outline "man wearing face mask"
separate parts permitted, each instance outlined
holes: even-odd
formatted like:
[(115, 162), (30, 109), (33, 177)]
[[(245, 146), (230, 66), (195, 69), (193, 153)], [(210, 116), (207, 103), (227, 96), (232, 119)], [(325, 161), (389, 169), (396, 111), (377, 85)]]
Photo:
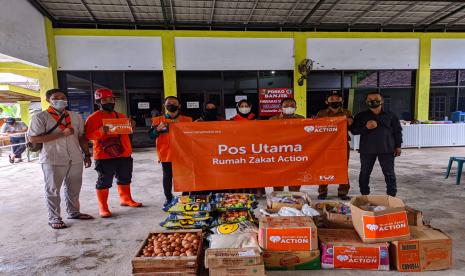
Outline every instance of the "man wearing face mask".
[(218, 115), (218, 110), (216, 105), (212, 102), (208, 102), (207, 105), (206, 103), (202, 112), (202, 116), (198, 119), (197, 118), (196, 122), (209, 121), (223, 121), (224, 119)]
[[(348, 127), (353, 123), (353, 119), (351, 111), (343, 108), (343, 98), (341, 94), (337, 91), (332, 91), (326, 96), (326, 100), (325, 102), (328, 108), (321, 110), (317, 113), (317, 118), (331, 117), (335, 117), (346, 116), (348, 123)], [(349, 183), (339, 185), (338, 190), (338, 197), (342, 200), (349, 200), (348, 194), (350, 187)], [(320, 185), (318, 191), (318, 199), (323, 200), (327, 198), (328, 189), (328, 185)], [(350, 145), (347, 145), (347, 158), (349, 162)]]
[(171, 158), (170, 144), (169, 125), (180, 122), (192, 122), (192, 118), (181, 115), (181, 105), (179, 99), (174, 96), (167, 96), (164, 101), (164, 113), (162, 116), (154, 117), (152, 120), (152, 125), (151, 136), (155, 139), (157, 151), (158, 159), (162, 166), (163, 176), (163, 188), (166, 201), (165, 200), (164, 207), (172, 201), (173, 198), (172, 191), (173, 176)]
[[(85, 124), (85, 132), (88, 139), (93, 141), (93, 156), (95, 160), (95, 169), (99, 175), (96, 184), (96, 191), (100, 216), (106, 218), (112, 215), (109, 209), (107, 202), (109, 194), (109, 190), (112, 186), (113, 178), (116, 177), (121, 206), (140, 207), (143, 205), (133, 200), (131, 193), (132, 171), (133, 173), (132, 145), (128, 134), (109, 134), (109, 127), (103, 125), (103, 119), (108, 119), (127, 118), (124, 114), (114, 111), (115, 99), (113, 92), (109, 89), (104, 88), (95, 90), (95, 100), (101, 109), (90, 115)], [(132, 127), (135, 128), (135, 122), (131, 120)]]
[(9, 136), (10, 142), (12, 146), (12, 152), (9, 156), (9, 162), (13, 164), (14, 163), (22, 162), (22, 153), (25, 151), (26, 147), (24, 144), (25, 142), (25, 137), (24, 135), (27, 130), (27, 126), (23, 122), (19, 122), (14, 118), (7, 118), (5, 124), (2, 125), (0, 132), (2, 134), (6, 134)]
[(359, 178), (360, 191), (362, 195), (366, 195), (370, 194), (369, 179), (376, 159), (378, 159), (384, 175), (387, 188), (387, 194), (395, 197), (397, 193), (396, 178), (394, 167), (394, 163), (395, 157), (401, 156), (402, 132), (402, 128), (399, 120), (395, 114), (383, 110), (384, 99), (380, 93), (375, 91), (367, 94), (366, 103), (369, 109), (361, 112), (356, 115), (354, 119), (354, 123), (351, 125), (350, 130), (354, 135), (360, 135), (360, 151), (361, 168)]
[(46, 201), (48, 209), (48, 225), (54, 229), (61, 229), (67, 227), (60, 216), (60, 190), (62, 185), (66, 186), (64, 192), (68, 216), (69, 219), (91, 219), (94, 217), (80, 212), (79, 196), (82, 184), (83, 160), (86, 168), (91, 167), (91, 162), (88, 144), (84, 134), (84, 123), (82, 117), (78, 113), (65, 110), (68, 104), (66, 94), (58, 89), (52, 89), (46, 92), (46, 99), (50, 106), (47, 110), (41, 112), (33, 116), (30, 123), (30, 127), (28, 131), (28, 138), (29, 142), (37, 144), (41, 143), (42, 147), (39, 158), (44, 176), (45, 184)]
[[(281, 113), (270, 118), (270, 120), (276, 120), (297, 119), (305, 119), (305, 117), (301, 115), (295, 113), (296, 111), (296, 102), (294, 98), (284, 98), (281, 102)], [(300, 186), (290, 186), (288, 187), (289, 191), (299, 192), (300, 190)], [(285, 187), (273, 187), (274, 192), (275, 191), (283, 191)]]

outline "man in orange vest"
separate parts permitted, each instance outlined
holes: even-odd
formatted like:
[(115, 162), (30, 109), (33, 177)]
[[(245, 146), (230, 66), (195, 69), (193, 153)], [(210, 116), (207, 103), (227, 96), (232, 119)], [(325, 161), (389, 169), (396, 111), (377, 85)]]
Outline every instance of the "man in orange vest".
[(170, 124), (181, 122), (192, 122), (192, 118), (181, 115), (181, 104), (178, 98), (174, 96), (169, 96), (165, 98), (164, 105), (164, 113), (162, 116), (154, 117), (152, 120), (152, 127), (151, 136), (156, 139), (156, 143), (158, 158), (159, 162), (162, 164), (163, 176), (163, 187), (166, 200), (165, 205), (169, 203), (173, 199), (172, 190), (172, 186), (173, 176), (171, 158), (170, 144), (169, 127)]
[[(111, 90), (103, 88), (95, 91), (95, 100), (101, 109), (90, 115), (85, 124), (86, 138), (93, 141), (93, 156), (95, 160), (95, 169), (98, 173), (98, 179), (96, 185), (96, 189), (100, 216), (104, 218), (112, 216), (107, 203), (109, 190), (112, 186), (113, 178), (116, 177), (118, 184), (118, 190), (121, 206), (139, 207), (143, 204), (133, 201), (131, 194), (130, 187), (133, 169), (132, 148), (131, 142), (128, 134), (109, 134), (109, 127), (103, 125), (103, 119), (109, 119), (126, 118), (125, 115), (114, 111), (115, 99)], [(134, 121), (131, 121), (133, 128), (135, 127)]]

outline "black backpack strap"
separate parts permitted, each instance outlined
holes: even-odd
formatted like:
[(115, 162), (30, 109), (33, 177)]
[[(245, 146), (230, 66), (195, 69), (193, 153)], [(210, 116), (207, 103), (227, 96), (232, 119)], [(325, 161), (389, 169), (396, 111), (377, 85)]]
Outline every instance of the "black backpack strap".
[(43, 135), (47, 135), (51, 133), (61, 124), (63, 119), (64, 119), (66, 114), (65, 113), (64, 111), (63, 114), (62, 114), (57, 122), (50, 130), (46, 131)]

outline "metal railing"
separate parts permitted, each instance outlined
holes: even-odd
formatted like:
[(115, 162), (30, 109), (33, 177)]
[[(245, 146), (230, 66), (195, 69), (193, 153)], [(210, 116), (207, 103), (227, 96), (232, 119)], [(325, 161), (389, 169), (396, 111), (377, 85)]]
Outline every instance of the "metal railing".
[[(27, 134), (28, 133), (24, 133), (23, 135), (25, 139), (25, 142), (23, 143), (17, 143), (13, 144), (10, 142), (12, 144), (5, 145), (3, 141), (0, 142), (0, 157), (2, 156), (4, 148), (5, 149), (9, 149), (10, 154), (11, 153), (13, 149), (13, 146), (17, 146), (24, 145), (26, 148), (24, 153), (26, 154), (27, 158), (27, 162), (30, 162), (38, 159), (39, 157), (39, 153), (37, 152), (31, 152), (27, 146), (28, 141)], [(10, 137), (7, 135), (5, 135), (5, 137)]]

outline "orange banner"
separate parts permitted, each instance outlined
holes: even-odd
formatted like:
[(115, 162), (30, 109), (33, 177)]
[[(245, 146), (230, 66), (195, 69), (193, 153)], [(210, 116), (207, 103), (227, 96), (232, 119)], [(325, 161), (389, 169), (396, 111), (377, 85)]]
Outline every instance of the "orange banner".
[(228, 121), (221, 122), (179, 123), (170, 125), (171, 144), (174, 186), (174, 191), (192, 191), (284, 186), (340, 184), (348, 183), (347, 150), (347, 121), (343, 116), (334, 118), (236, 122)]

